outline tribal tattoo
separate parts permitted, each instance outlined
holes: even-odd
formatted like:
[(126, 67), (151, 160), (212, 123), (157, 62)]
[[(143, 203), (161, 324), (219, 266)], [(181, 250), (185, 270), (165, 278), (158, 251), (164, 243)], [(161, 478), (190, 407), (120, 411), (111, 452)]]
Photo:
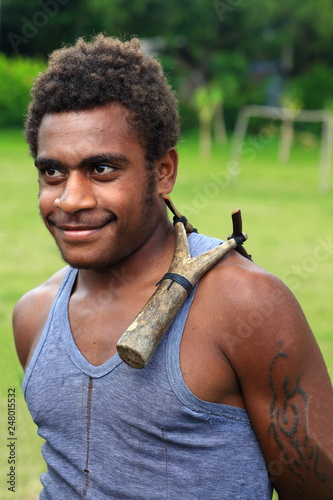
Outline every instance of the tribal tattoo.
[[(327, 477), (326, 473), (319, 470), (319, 452), (318, 447), (312, 444), (307, 432), (307, 421), (308, 397), (301, 385), (300, 380), (300, 375), (292, 379), (286, 374), (282, 382), (277, 383), (275, 373), (277, 366), (280, 366), (288, 358), (288, 354), (282, 350), (283, 344), (283, 340), (278, 344), (281, 350), (277, 353), (272, 362), (270, 367), (269, 384), (273, 394), (273, 397), (270, 409), (270, 415), (271, 421), (268, 430), (268, 434), (269, 438), (273, 438), (281, 451), (281, 461), (279, 469), (280, 474), (282, 466), (286, 466), (295, 476), (295, 484), (297, 493), (301, 499), (302, 494), (307, 485), (304, 472), (311, 471), (315, 474), (319, 481), (325, 481)], [(270, 471), (273, 477), (277, 472)]]

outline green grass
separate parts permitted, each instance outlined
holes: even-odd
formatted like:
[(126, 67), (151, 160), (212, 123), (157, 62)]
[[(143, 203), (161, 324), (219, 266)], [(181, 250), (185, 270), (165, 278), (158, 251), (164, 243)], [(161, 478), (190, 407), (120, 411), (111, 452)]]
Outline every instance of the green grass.
[[(250, 235), (246, 247), (258, 264), (282, 278), (290, 287), (303, 307), (321, 348), (331, 375), (333, 376), (332, 290), (333, 274), (333, 249), (323, 247), (320, 238), (326, 241), (333, 241), (332, 217), (333, 213), (332, 193), (320, 194), (317, 189), (319, 148), (318, 144), (306, 149), (300, 142), (296, 143), (289, 164), (280, 164), (276, 161), (278, 144), (276, 138), (264, 146), (254, 139), (251, 153), (247, 142), (241, 161), (238, 179), (230, 176), (229, 145), (215, 147), (211, 158), (205, 161), (199, 157), (197, 136), (193, 134), (184, 139), (179, 146), (180, 160), (178, 181), (173, 194), (174, 203), (200, 231), (217, 237), (226, 238), (231, 232), (231, 211), (238, 207), (242, 209), (244, 231)], [(23, 293), (40, 284), (63, 265), (56, 248), (40, 220), (37, 209), (37, 190), (36, 173), (21, 134), (16, 131), (0, 131), (0, 200), (1, 223), (0, 234), (1, 253), (0, 268), (1, 283), (0, 298), (0, 318), (1, 324), (0, 347), (0, 434), (1, 438), (0, 459), (0, 499), (36, 500), (40, 489), (39, 476), (44, 467), (40, 454), (41, 441), (27, 411), (20, 389), (23, 374), (16, 357), (11, 330), (11, 314), (14, 304)], [(7, 436), (6, 413), (6, 396), (8, 388), (15, 388), (19, 394), (17, 418), (18, 456), (18, 474), (16, 495), (7, 491), (3, 472), (8, 468), (5, 441)]]

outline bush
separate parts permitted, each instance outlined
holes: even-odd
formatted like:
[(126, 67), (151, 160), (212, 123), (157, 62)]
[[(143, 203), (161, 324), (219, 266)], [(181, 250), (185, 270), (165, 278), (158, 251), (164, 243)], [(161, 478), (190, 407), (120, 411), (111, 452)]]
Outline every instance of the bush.
[(332, 89), (333, 75), (333, 70), (326, 64), (319, 62), (313, 65), (307, 72), (294, 78), (292, 83), (301, 90), (301, 96), (303, 103), (303, 109), (321, 109), (327, 107), (327, 102), (331, 100), (333, 93)]
[(30, 90), (34, 79), (38, 73), (44, 70), (46, 65), (44, 61), (16, 56), (16, 57), (10, 58), (0, 53), (0, 72), (1, 76), (0, 83), (0, 127), (22, 127), (24, 121), (27, 108), (30, 98)]

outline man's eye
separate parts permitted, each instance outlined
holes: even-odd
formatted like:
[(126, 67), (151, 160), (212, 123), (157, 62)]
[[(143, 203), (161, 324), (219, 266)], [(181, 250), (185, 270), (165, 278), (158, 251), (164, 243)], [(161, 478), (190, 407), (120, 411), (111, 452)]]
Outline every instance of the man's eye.
[(49, 178), (58, 178), (62, 176), (63, 175), (62, 172), (54, 168), (51, 168), (47, 167), (49, 168), (44, 168), (40, 169), (40, 172), (42, 176)]
[(93, 173), (96, 173), (100, 175), (106, 175), (114, 171), (114, 168), (106, 165), (97, 165), (99, 166), (95, 166), (93, 170)]

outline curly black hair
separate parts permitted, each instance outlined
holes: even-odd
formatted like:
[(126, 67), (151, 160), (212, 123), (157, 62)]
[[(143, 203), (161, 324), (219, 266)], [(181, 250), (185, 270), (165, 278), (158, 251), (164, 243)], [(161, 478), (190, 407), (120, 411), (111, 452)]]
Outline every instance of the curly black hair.
[(25, 137), (33, 157), (37, 157), (38, 137), (38, 130), (45, 114), (67, 111), (81, 111), (114, 102), (119, 103), (132, 111), (130, 123), (134, 136), (145, 149), (147, 161), (153, 162), (163, 157), (166, 152), (177, 144), (180, 132), (180, 123), (176, 96), (168, 83), (161, 65), (156, 59), (146, 54), (140, 47), (140, 41), (136, 38), (124, 42), (119, 39), (98, 34), (89, 42), (80, 37), (74, 46), (61, 48), (50, 55), (48, 69), (37, 77), (31, 92), (32, 100), (29, 106), (25, 127)]

